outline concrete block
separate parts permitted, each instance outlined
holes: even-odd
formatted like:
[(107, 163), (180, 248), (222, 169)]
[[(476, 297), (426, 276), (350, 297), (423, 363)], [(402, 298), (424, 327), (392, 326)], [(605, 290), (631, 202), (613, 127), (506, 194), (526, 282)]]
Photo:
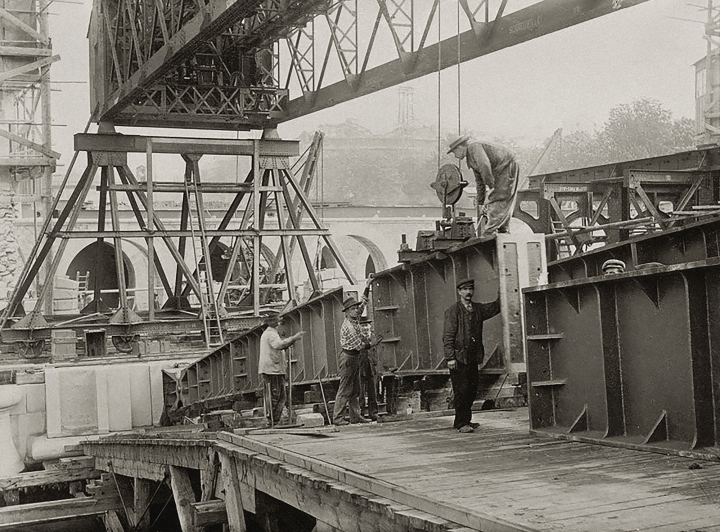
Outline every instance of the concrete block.
[(31, 384), (23, 386), (26, 396), (26, 412), (31, 413), (44, 413), (46, 408), (45, 385), (43, 384)]
[(161, 417), (164, 411), (165, 402), (163, 384), (163, 370), (168, 369), (174, 369), (175, 363), (171, 361), (163, 361), (150, 363), (149, 371), (150, 387), (151, 414), (152, 418), (151, 421), (152, 425), (159, 425)]
[(78, 311), (78, 303), (77, 299), (53, 299), (53, 310), (59, 312), (67, 312)]
[(397, 414), (412, 414), (421, 411), (421, 393), (419, 390), (415, 390), (407, 394), (400, 395), (397, 400)]
[(35, 370), (29, 369), (24, 371), (18, 371), (16, 374), (16, 384), (20, 385), (29, 384), (45, 384), (45, 375), (44, 371), (40, 370)]
[(36, 461), (51, 460), (71, 456), (76, 456), (78, 452), (68, 452), (65, 447), (77, 445), (81, 442), (88, 439), (86, 436), (76, 436), (49, 438), (45, 435), (41, 435), (31, 438), (29, 445), (29, 454), (32, 459)]
[(323, 399), (322, 393), (318, 390), (308, 390), (304, 392), (304, 403), (308, 404), (311, 403), (322, 403)]
[(77, 290), (79, 285), (78, 281), (73, 280), (66, 276), (58, 276), (54, 278), (53, 287), (55, 289), (66, 289), (73, 290), (71, 289)]
[(144, 427), (153, 425), (152, 408), (152, 399), (151, 380), (150, 375), (152, 367), (148, 364), (133, 364), (129, 366), (130, 375), (131, 409), (131, 415), (132, 427)]
[[(46, 397), (47, 429), (48, 437), (53, 438), (72, 435), (95, 433), (98, 429), (98, 384), (95, 367), (62, 368), (46, 368)], [(106, 390), (106, 385), (103, 381), (101, 388)]]
[(58, 339), (75, 340), (76, 338), (76, 334), (74, 330), (66, 329), (55, 329), (51, 331), (51, 339), (54, 340)]
[(13, 427), (13, 439), (17, 450), (23, 460), (25, 460), (30, 448), (30, 443), (33, 438), (45, 432), (45, 417), (43, 412), (38, 413), (31, 413), (15, 416), (11, 416), (11, 423)]
[[(98, 389), (98, 417), (102, 417), (103, 405), (107, 413), (107, 430), (112, 431), (126, 431), (132, 429), (132, 396), (131, 371), (128, 365), (113, 365), (98, 368), (98, 381), (103, 380), (101, 374), (104, 374), (106, 385), (106, 392), (104, 406), (100, 389)], [(100, 424), (98, 429), (103, 429)]]
[(324, 426), (325, 423), (323, 415), (319, 413), (306, 413), (302, 414), (297, 414), (297, 423), (302, 425), (305, 427), (313, 427)]
[(9, 411), (10, 416), (17, 415), (21, 415), (27, 413), (26, 393), (25, 386), (18, 386), (17, 388), (22, 397), (19, 402), (12, 407)]

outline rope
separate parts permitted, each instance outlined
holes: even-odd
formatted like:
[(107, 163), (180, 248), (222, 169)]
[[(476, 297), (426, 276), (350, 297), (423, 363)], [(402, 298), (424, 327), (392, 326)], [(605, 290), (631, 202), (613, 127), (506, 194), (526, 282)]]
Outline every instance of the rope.
[(458, 135), (462, 134), (461, 133), (461, 72), (460, 49), (460, 2), (456, 2), (457, 8), (457, 95), (458, 117)]
[(439, 171), (441, 158), (441, 60), (442, 56), (441, 37), (441, 10), (439, 5), (438, 7), (438, 76), (437, 83), (438, 81), (437, 96), (438, 100), (437, 105), (437, 110), (438, 114), (437, 119), (437, 165)]

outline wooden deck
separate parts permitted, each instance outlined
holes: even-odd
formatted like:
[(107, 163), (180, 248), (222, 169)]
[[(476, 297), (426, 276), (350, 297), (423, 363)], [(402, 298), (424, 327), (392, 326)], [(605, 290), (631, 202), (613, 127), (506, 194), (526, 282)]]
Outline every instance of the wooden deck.
[(707, 461), (529, 435), (526, 408), (511, 411), (476, 412), (473, 419), (482, 425), (474, 434), (460, 434), (451, 428), (452, 417), (417, 417), (409, 421), (343, 427), (326, 438), (286, 434), (252, 434), (233, 438), (234, 442), (258, 452), (269, 452), (277, 458), (284, 452), (341, 470), (345, 468), (356, 474), (357, 478), (371, 477), (386, 486), (393, 485), (400, 491), (417, 495), (416, 501), (431, 500), (450, 509), (444, 517), (452, 522), (452, 512), (464, 507), (469, 513), (497, 520), (520, 530), (587, 531), (651, 531), (655, 532), (720, 531), (720, 461)]

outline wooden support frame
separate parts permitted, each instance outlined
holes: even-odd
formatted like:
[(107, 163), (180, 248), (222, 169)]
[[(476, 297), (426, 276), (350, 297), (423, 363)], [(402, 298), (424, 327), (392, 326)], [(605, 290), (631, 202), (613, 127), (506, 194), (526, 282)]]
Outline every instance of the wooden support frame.
[(221, 475), (223, 487), (225, 494), (225, 504), (228, 520), (229, 532), (247, 532), (247, 526), (245, 521), (242, 496), (236, 465), (233, 457), (224, 452), (220, 452), (219, 457), (221, 468)]
[(194, 525), (192, 512), (192, 505), (196, 502), (194, 493), (191, 484), (188, 470), (184, 468), (172, 465), (169, 465), (170, 478), (174, 501), (181, 527), (182, 532), (200, 532), (199, 528)]

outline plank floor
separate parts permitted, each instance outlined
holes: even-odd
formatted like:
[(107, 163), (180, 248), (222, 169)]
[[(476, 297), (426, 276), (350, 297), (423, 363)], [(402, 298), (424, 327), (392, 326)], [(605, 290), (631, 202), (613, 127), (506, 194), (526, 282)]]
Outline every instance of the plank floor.
[[(682, 532), (693, 531), (720, 532), (720, 461), (707, 461), (530, 435), (528, 431), (528, 409), (476, 412), (473, 419), (482, 425), (474, 434), (461, 434), (451, 428), (452, 417), (418, 417), (410, 421), (348, 426), (326, 438), (281, 434), (256, 435), (251, 438), (389, 482), (442, 502), (454, 504), (536, 530), (586, 532), (627, 531)], [(690, 469), (690, 464), (699, 464), (699, 469)]]

